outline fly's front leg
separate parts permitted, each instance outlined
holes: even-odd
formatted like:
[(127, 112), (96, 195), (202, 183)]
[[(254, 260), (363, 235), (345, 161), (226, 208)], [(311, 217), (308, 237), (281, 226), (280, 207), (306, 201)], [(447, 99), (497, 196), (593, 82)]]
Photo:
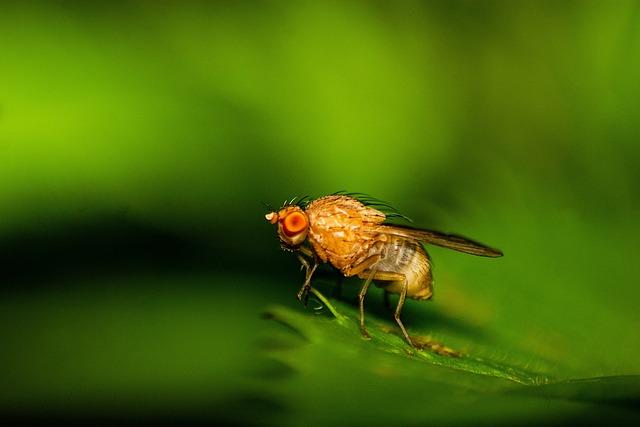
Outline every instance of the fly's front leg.
[(317, 261), (314, 256), (314, 262), (312, 266), (309, 261), (301, 255), (297, 255), (302, 265), (302, 268), (306, 269), (305, 281), (303, 285), (299, 291), (297, 295), (298, 300), (302, 301), (306, 307), (308, 298), (308, 294), (311, 288), (311, 280), (312, 276), (319, 265)]
[(301, 255), (298, 254), (297, 257), (301, 264), (300, 269), (302, 270), (300, 271), (305, 270), (305, 273), (309, 271), (310, 267), (311, 267), (309, 262), (306, 258)]

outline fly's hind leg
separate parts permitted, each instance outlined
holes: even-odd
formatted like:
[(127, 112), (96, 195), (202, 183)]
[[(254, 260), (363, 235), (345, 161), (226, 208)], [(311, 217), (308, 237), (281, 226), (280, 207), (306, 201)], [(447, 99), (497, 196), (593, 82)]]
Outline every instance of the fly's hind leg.
[(403, 334), (406, 341), (413, 347), (415, 347), (413, 342), (409, 336), (401, 320), (400, 315), (402, 311), (406, 297), (407, 292), (408, 288), (408, 281), (405, 276), (402, 289), (396, 309), (394, 315), (394, 319), (400, 328)]

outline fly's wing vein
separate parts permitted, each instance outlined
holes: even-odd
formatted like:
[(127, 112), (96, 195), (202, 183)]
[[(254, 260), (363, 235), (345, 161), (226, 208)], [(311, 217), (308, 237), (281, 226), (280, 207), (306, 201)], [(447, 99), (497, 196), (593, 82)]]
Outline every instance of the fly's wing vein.
[(499, 257), (503, 255), (501, 251), (487, 246), (464, 237), (453, 234), (448, 234), (436, 231), (419, 229), (403, 226), (383, 225), (379, 227), (379, 231), (385, 234), (397, 236), (406, 238), (451, 249), (465, 253), (479, 256), (492, 257)]

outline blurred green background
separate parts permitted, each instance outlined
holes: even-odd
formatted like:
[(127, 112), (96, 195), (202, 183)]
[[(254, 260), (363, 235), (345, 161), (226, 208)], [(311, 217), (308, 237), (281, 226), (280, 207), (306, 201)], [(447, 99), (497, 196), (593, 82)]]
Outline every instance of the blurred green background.
[[(510, 2), (506, 1), (86, 2), (1, 2), (0, 16), (0, 412), (15, 421), (110, 420), (221, 422), (240, 425), (348, 425), (499, 424), (606, 420), (638, 422), (640, 397), (639, 237), (640, 192), (640, 3), (633, 1)], [(277, 205), (295, 195), (319, 196), (340, 190), (368, 193), (390, 202), (419, 226), (463, 234), (504, 250), (505, 257), (494, 261), (430, 247), (436, 281), (433, 302), (408, 301), (404, 320), (411, 333), (429, 335), (466, 354), (461, 359), (407, 352), (382, 306), (381, 290), (371, 290), (367, 305), (375, 339), (363, 342), (355, 324), (338, 325), (325, 310), (306, 309), (294, 299), (302, 280), (295, 257), (281, 251), (262, 202)], [(353, 321), (356, 281), (348, 280), (337, 309)], [(328, 296), (338, 275), (327, 269), (318, 274), (316, 285)]]

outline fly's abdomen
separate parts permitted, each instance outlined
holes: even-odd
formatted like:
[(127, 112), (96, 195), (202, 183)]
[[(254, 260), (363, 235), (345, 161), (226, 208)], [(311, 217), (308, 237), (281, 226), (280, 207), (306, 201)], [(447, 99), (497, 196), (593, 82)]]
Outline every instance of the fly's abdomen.
[[(425, 250), (419, 243), (400, 238), (395, 238), (385, 245), (384, 257), (377, 266), (378, 271), (385, 271), (403, 274), (406, 278), (408, 284), (407, 297), (420, 300), (432, 297), (432, 283), (431, 266), (429, 258)], [(404, 281), (394, 281), (380, 284), (389, 292), (400, 294), (404, 285)]]

